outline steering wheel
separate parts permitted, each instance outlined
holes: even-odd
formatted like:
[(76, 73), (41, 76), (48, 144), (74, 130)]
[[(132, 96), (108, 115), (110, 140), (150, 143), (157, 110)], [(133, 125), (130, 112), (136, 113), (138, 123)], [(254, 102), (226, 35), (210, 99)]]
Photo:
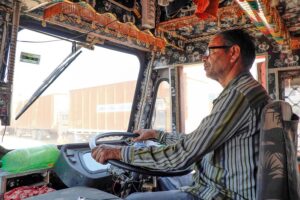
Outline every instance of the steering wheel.
[[(91, 138), (89, 142), (89, 145), (91, 149), (95, 148), (98, 144), (111, 144), (115, 145), (118, 144), (123, 144), (128, 145), (130, 144), (129, 139), (129, 138), (133, 138), (139, 136), (139, 134), (135, 134), (128, 132), (108, 132), (106, 133), (100, 133)], [(108, 162), (112, 165), (122, 169), (127, 170), (141, 174), (153, 176), (167, 177), (168, 176), (178, 176), (185, 175), (191, 172), (192, 171), (190, 168), (182, 170), (166, 171), (162, 171), (154, 170), (136, 166), (117, 160), (108, 160)], [(100, 139), (107, 137), (114, 137), (117, 136), (122, 136), (122, 139), (118, 140), (111, 140), (96, 142)]]

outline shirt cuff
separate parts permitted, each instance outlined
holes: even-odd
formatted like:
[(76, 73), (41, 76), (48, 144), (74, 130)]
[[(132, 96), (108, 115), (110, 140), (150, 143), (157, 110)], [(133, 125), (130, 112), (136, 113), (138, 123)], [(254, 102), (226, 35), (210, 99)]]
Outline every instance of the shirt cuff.
[(165, 134), (166, 134), (164, 131), (160, 130), (156, 130), (158, 134), (157, 138), (156, 138), (159, 143), (164, 143)]
[(129, 163), (129, 164), (133, 161), (134, 153), (134, 147), (133, 147), (125, 146), (127, 147), (122, 147), (121, 150), (121, 161), (126, 162), (124, 163)]

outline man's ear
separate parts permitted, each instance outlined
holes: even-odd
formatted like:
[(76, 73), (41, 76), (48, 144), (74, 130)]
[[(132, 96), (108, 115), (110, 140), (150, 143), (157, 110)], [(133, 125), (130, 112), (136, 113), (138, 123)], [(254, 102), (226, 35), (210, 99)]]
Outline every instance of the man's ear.
[(231, 48), (231, 56), (232, 54), (230, 61), (232, 63), (238, 62), (237, 61), (240, 56), (240, 47), (237, 45), (233, 45)]

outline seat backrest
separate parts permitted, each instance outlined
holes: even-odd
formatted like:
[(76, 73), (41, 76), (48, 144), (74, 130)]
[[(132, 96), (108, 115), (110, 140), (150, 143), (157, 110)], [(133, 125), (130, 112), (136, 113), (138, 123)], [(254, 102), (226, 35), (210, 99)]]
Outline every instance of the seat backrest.
[(300, 199), (300, 185), (299, 174), (297, 164), (297, 129), (299, 118), (297, 115), (293, 114), (291, 106), (287, 102), (281, 101), (270, 101), (265, 107), (262, 112), (260, 137), (259, 158), (257, 178), (257, 200), (273, 199), (292, 200)]

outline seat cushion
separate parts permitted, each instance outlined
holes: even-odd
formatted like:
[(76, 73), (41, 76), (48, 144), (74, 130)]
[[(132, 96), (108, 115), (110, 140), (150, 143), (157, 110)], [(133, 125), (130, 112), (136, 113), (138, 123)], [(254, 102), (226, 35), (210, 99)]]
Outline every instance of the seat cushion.
[(85, 187), (74, 187), (70, 188), (59, 190), (45, 194), (40, 195), (34, 197), (26, 198), (26, 200), (87, 200), (91, 199), (96, 200), (108, 200), (106, 199), (113, 200), (120, 200), (120, 198), (111, 194), (105, 192), (97, 189)]

